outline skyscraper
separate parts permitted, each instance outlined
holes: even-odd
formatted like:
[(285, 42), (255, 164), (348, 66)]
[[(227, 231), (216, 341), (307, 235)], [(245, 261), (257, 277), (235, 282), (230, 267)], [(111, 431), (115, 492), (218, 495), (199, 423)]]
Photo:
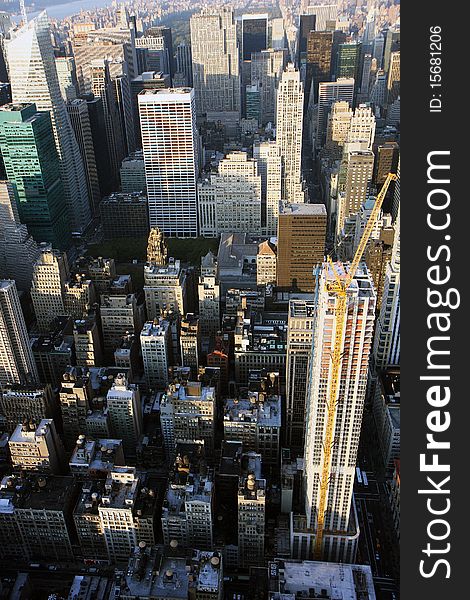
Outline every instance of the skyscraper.
[(176, 73), (184, 75), (185, 81), (185, 85), (192, 87), (192, 61), (191, 46), (184, 41), (177, 45), (176, 52)]
[(315, 16), (315, 31), (324, 31), (329, 28), (334, 30), (336, 28), (335, 24), (338, 16), (338, 7), (337, 3), (328, 2), (328, 0), (324, 0), (323, 2), (313, 4), (307, 7), (306, 10), (307, 14)]
[(313, 94), (313, 102), (318, 102), (318, 87), (320, 82), (325, 82), (330, 81), (333, 40), (333, 33), (326, 31), (310, 31), (307, 40), (307, 56), (305, 86), (305, 106), (308, 106), (310, 95)]
[(392, 253), (392, 258), (386, 269), (385, 275), (383, 296), (382, 300), (380, 313), (377, 321), (373, 349), (374, 360), (376, 368), (380, 369), (384, 369), (389, 366), (395, 366), (400, 364), (400, 236), (399, 227), (400, 217), (398, 216), (396, 226), (397, 226)]
[(334, 71), (336, 78), (354, 78), (357, 84), (360, 79), (359, 74), (361, 51), (362, 44), (359, 42), (348, 42), (339, 45), (338, 49), (336, 66)]
[(28, 335), (15, 283), (11, 280), (0, 280), (0, 386), (19, 383), (25, 383), (29, 380), (37, 381), (38, 377), (36, 366), (31, 349)]
[[(365, 267), (360, 267), (347, 291), (348, 307), (341, 350), (342, 358), (339, 377), (339, 396), (336, 400), (336, 414), (334, 436), (326, 505), (323, 556), (329, 560), (353, 562), (357, 540), (357, 529), (352, 502), (353, 486), (367, 380), (369, 354), (372, 343), (376, 297), (371, 278)], [(335, 294), (328, 291), (326, 284), (334, 278), (331, 268), (324, 262), (321, 274), (317, 312), (313, 335), (314, 351), (309, 376), (309, 396), (308, 401), (305, 458), (306, 472), (305, 476), (306, 492), (305, 496), (306, 526), (315, 531), (320, 497), (320, 484), (324, 452), (323, 442), (325, 434), (327, 405), (329, 401), (328, 392), (333, 377), (331, 355), (335, 341), (335, 310), (338, 300)], [(336, 269), (341, 273), (347, 273), (347, 266), (336, 262)]]
[(320, 82), (319, 87), (318, 101), (317, 124), (315, 140), (316, 147), (323, 145), (327, 126), (328, 115), (334, 101), (347, 101), (352, 106), (353, 103), (355, 79), (351, 78), (340, 78), (333, 82)]
[(129, 384), (124, 374), (121, 373), (116, 377), (112, 386), (107, 395), (107, 406), (109, 415), (112, 434), (115, 438), (122, 439), (125, 456), (135, 456), (137, 443), (142, 432), (142, 405), (139, 390), (137, 386), (133, 384)]
[(252, 53), (258, 52), (267, 49), (268, 37), (268, 14), (243, 14), (241, 22), (242, 32), (242, 57), (243, 61), (250, 61)]
[(276, 102), (279, 85), (285, 65), (287, 52), (285, 49), (273, 49), (269, 49), (260, 51), (251, 54), (251, 84), (258, 86), (260, 97), (260, 120), (262, 124), (276, 121)]
[(159, 227), (166, 235), (180, 237), (194, 237), (198, 235), (197, 196), (198, 147), (194, 98), (194, 90), (187, 88), (144, 91), (138, 96), (147, 187), (150, 227)]
[(170, 330), (168, 321), (161, 319), (158, 320), (146, 322), (140, 335), (140, 342), (145, 375), (148, 387), (153, 390), (162, 389), (168, 384), (168, 378), (170, 335)]
[(66, 106), (83, 161), (85, 170), (89, 197), (91, 204), (92, 213), (96, 215), (101, 199), (101, 192), (99, 182), (95, 152), (93, 141), (93, 136), (88, 108), (88, 103), (83, 99), (75, 99), (68, 102)]
[(277, 227), (280, 205), (282, 197), (282, 160), (279, 146), (273, 141), (256, 142), (253, 147), (253, 156), (256, 160), (258, 164), (258, 171), (261, 177), (261, 225), (263, 235), (272, 236), (277, 235)]
[(291, 62), (282, 75), (278, 91), (276, 142), (280, 150), (283, 168), (282, 181), (282, 200), (286, 202), (302, 202), (304, 194), (302, 189), (301, 172), (303, 115), (304, 94), (303, 85), (300, 78), (300, 73)]
[(309, 365), (312, 353), (312, 336), (315, 314), (315, 302), (311, 300), (296, 300), (289, 301), (287, 351), (286, 378), (286, 407), (285, 444), (299, 455), (303, 456), (305, 438)]
[(48, 242), (61, 249), (67, 249), (71, 244), (69, 215), (68, 208), (63, 199), (64, 191), (60, 175), (60, 165), (49, 114), (45, 112), (38, 112), (34, 104), (15, 105), (11, 104), (0, 108), (0, 147), (8, 179), (12, 183), (17, 194), (20, 218), (37, 242)]
[(338, 235), (344, 226), (345, 221), (350, 215), (358, 213), (363, 203), (366, 199), (373, 176), (374, 162), (374, 153), (367, 149), (367, 145), (361, 142), (347, 143), (344, 148), (343, 155), (339, 176), (339, 188), (337, 212), (336, 229)]
[(95, 97), (100, 97), (103, 104), (107, 140), (109, 152), (111, 170), (113, 180), (117, 186), (119, 169), (122, 162), (126, 155), (126, 149), (124, 143), (124, 136), (118, 106), (116, 93), (115, 80), (111, 80), (108, 61), (97, 59), (91, 63), (91, 77), (92, 91)]
[(38, 246), (29, 233), (27, 227), (21, 223), (18, 211), (16, 195), (11, 183), (7, 181), (0, 181), (0, 279), (11, 279), (15, 280), (17, 288), (21, 291), (29, 292), (31, 286), (33, 265), (39, 254)]
[(57, 251), (46, 245), (41, 248), (41, 254), (34, 266), (31, 293), (31, 297), (36, 318), (39, 329), (44, 332), (48, 331), (52, 322), (56, 317), (66, 315), (64, 304), (65, 286), (69, 276), (69, 269), (66, 255)]
[(11, 81), (12, 99), (14, 103), (35, 103), (39, 111), (50, 111), (51, 118), (60, 164), (60, 172), (65, 194), (65, 200), (68, 207), (73, 231), (83, 233), (90, 221), (91, 217), (85, 172), (78, 145), (75, 139), (63, 98), (61, 94), (50, 36), (50, 29), (46, 13), (42, 12), (34, 19), (12, 34), (6, 46)]
[(190, 22), (191, 44), (193, 71), (193, 84), (195, 92), (197, 115), (207, 114), (210, 120), (210, 113), (233, 112), (240, 114), (241, 106), (240, 91), (239, 54), (236, 26), (233, 10), (229, 7), (204, 9), (198, 14), (191, 16)]

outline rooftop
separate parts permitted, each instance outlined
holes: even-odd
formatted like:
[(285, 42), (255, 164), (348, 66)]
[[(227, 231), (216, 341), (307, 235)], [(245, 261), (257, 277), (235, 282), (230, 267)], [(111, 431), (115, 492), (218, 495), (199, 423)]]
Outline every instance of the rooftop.
[(10, 443), (27, 443), (25, 444), (34, 443), (39, 438), (47, 435), (53, 421), (52, 419), (42, 419), (37, 427), (33, 422), (20, 424), (16, 427), (10, 438)]
[(326, 208), (325, 204), (316, 204), (292, 203), (284, 206), (280, 213), (281, 215), (304, 216), (315, 215), (326, 216), (327, 215)]
[(0, 512), (13, 512), (19, 509), (25, 509), (65, 512), (74, 492), (74, 478), (69, 476), (35, 475), (29, 474), (25, 477), (20, 477), (15, 475), (3, 477), (0, 486)]
[(279, 600), (283, 598), (290, 600), (298, 597), (307, 592), (310, 598), (315, 597), (313, 594), (326, 600), (359, 600), (365, 598), (369, 600), (375, 600), (375, 594), (371, 570), (370, 566), (343, 564), (328, 562), (298, 561), (283, 561), (279, 559), (270, 563), (268, 567), (270, 596), (270, 600)]
[(224, 421), (247, 423), (254, 423), (258, 426), (281, 427), (281, 398), (277, 396), (266, 397), (265, 393), (261, 392), (254, 392), (250, 391), (248, 398), (240, 399), (229, 399), (225, 401), (224, 410)]

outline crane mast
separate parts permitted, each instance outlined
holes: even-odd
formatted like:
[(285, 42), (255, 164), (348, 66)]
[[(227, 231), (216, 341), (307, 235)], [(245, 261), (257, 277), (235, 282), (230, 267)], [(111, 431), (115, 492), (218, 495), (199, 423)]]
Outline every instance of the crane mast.
[(326, 404), (327, 412), (327, 419), (325, 433), (323, 441), (323, 462), (321, 471), (320, 490), (317, 518), (317, 525), (314, 549), (314, 560), (321, 560), (322, 556), (325, 519), (334, 437), (335, 422), (341, 375), (342, 349), (347, 310), (347, 291), (354, 277), (373, 229), (391, 181), (397, 180), (397, 175), (389, 173), (377, 197), (347, 274), (343, 276), (339, 275), (330, 257), (328, 257), (328, 264), (332, 270), (335, 280), (326, 283), (326, 290), (336, 297), (334, 312), (335, 333), (333, 351), (331, 357), (331, 376), (328, 400)]

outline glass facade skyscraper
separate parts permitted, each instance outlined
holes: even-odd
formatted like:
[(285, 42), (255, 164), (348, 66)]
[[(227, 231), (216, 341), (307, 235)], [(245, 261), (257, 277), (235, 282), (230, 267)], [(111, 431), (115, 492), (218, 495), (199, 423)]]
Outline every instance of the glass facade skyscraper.
[(12, 183), (17, 196), (21, 222), (27, 225), (29, 231), (36, 241), (52, 243), (56, 248), (65, 249), (70, 245), (69, 216), (67, 206), (64, 201), (64, 190), (60, 176), (60, 165), (54, 138), (50, 115), (46, 112), (38, 112), (35, 104), (26, 104), (22, 105), (7, 105), (0, 108), (0, 147), (8, 180)]

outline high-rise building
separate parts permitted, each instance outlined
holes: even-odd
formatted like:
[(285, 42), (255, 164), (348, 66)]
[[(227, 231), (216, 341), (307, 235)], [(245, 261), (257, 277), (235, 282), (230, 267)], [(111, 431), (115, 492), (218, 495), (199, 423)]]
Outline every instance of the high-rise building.
[(280, 49), (268, 49), (252, 53), (250, 69), (251, 73), (251, 84), (258, 86), (260, 97), (260, 121), (263, 126), (270, 122), (275, 123), (276, 119), (276, 104), (279, 85), (285, 66), (287, 53), (284, 47)]
[(0, 108), (0, 147), (7, 177), (14, 187), (18, 200), (20, 218), (37, 242), (51, 242), (58, 248), (67, 249), (70, 245), (70, 216), (67, 205), (63, 201), (64, 190), (61, 180), (60, 166), (50, 116), (47, 112), (38, 112), (35, 104), (9, 104)]
[(374, 142), (376, 126), (376, 121), (374, 113), (370, 105), (368, 104), (361, 104), (354, 109), (354, 111), (349, 126), (347, 141), (349, 143), (355, 143), (359, 142), (365, 145), (364, 149), (371, 150)]
[(76, 66), (78, 87), (80, 94), (87, 94), (91, 92), (91, 65), (94, 60), (108, 60), (110, 69), (110, 74), (112, 79), (126, 72), (131, 80), (140, 73), (137, 57), (135, 43), (135, 28), (127, 26), (123, 28), (110, 28), (106, 27), (95, 29), (93, 25), (90, 30), (84, 32), (84, 36), (75, 36), (73, 50)]
[(154, 517), (156, 498), (154, 489), (150, 495), (150, 490), (146, 488), (142, 476), (137, 475), (134, 468), (116, 466), (107, 476), (102, 494), (99, 498), (97, 508), (101, 523), (101, 530), (104, 534), (109, 558), (112, 563), (127, 564), (129, 557), (139, 542), (144, 542), (150, 546), (155, 545), (155, 528)]
[(32, 473), (20, 478), (18, 475), (4, 476), (0, 490), (0, 501), (3, 508), (0, 512), (0, 557), (21, 560), (37, 560), (40, 558), (52, 561), (74, 561), (74, 555), (72, 544), (73, 534), (70, 519), (75, 497), (75, 483), (73, 477), (69, 477)]
[(104, 198), (100, 204), (100, 213), (104, 236), (105, 239), (111, 239), (128, 237), (129, 238), (140, 238), (148, 235), (149, 231), (148, 218), (148, 206), (147, 197), (141, 192), (126, 193), (122, 192), (116, 192)]
[(237, 39), (237, 30), (232, 7), (224, 7), (219, 9), (215, 8), (206, 8), (199, 13), (191, 16), (190, 25), (193, 77), (193, 84), (195, 92), (196, 109), (198, 116), (205, 114), (210, 121), (210, 113), (235, 113), (239, 119), (241, 109), (239, 59), (239, 51)]
[(91, 215), (84, 166), (60, 89), (51, 41), (50, 29), (46, 13), (42, 12), (35, 18), (12, 34), (6, 46), (9, 68), (11, 76), (12, 100), (15, 104), (35, 102), (38, 111), (50, 112), (53, 130), (60, 162), (60, 173), (73, 231), (83, 233), (90, 221)]
[(130, 82), (131, 94), (131, 99), (135, 132), (134, 132), (137, 147), (142, 148), (141, 126), (139, 112), (138, 96), (142, 91), (147, 90), (167, 89), (171, 87), (170, 74), (159, 71), (144, 71)]
[(191, 380), (196, 380), (198, 373), (200, 361), (200, 356), (201, 352), (200, 347), (200, 322), (199, 317), (192, 313), (187, 313), (185, 317), (181, 319), (180, 330), (180, 338), (181, 362), (182, 366), (190, 368), (190, 374)]
[(329, 31), (316, 30), (318, 31), (310, 31), (307, 38), (307, 55), (305, 85), (305, 106), (308, 106), (311, 95), (314, 103), (318, 102), (318, 87), (320, 82), (325, 82), (330, 81), (331, 74), (331, 70), (333, 39), (333, 33)]
[(69, 278), (69, 269), (66, 255), (55, 250), (50, 246), (45, 245), (41, 247), (41, 253), (33, 269), (33, 278), (31, 292), (31, 296), (33, 307), (37, 322), (40, 331), (47, 332), (55, 318), (66, 314), (64, 303), (65, 289), (66, 283)]
[(115, 379), (113, 384), (106, 397), (108, 413), (109, 414), (111, 431), (114, 438), (122, 440), (125, 456), (135, 456), (137, 443), (142, 432), (142, 423), (143, 415), (142, 404), (138, 387), (134, 384), (129, 384), (124, 374), (120, 373)]
[(223, 416), (224, 440), (229, 441), (242, 441), (244, 451), (255, 451), (260, 454), (264, 465), (277, 465), (279, 458), (281, 426), (281, 396), (270, 392), (248, 391), (247, 397), (224, 400)]
[[(299, 18), (299, 27), (296, 46), (296, 66), (300, 69), (304, 69), (305, 67), (307, 56), (307, 42), (309, 33), (316, 30), (316, 19), (315, 15), (311, 15), (301, 14)], [(323, 31), (324, 29), (318, 30)]]
[(328, 117), (333, 102), (340, 101), (346, 101), (352, 106), (353, 103), (355, 79), (351, 78), (340, 78), (333, 82), (319, 82), (319, 88), (318, 101), (317, 124), (315, 140), (316, 147), (323, 145), (326, 132)]
[(312, 354), (312, 337), (315, 314), (315, 302), (311, 300), (289, 300), (287, 350), (286, 379), (286, 407), (285, 444), (299, 455), (303, 456), (305, 437), (307, 402), (308, 380), (309, 367)]
[(282, 161), (282, 200), (286, 202), (302, 202), (304, 194), (302, 188), (301, 171), (303, 114), (304, 96), (303, 85), (300, 78), (300, 72), (290, 63), (282, 75), (278, 91), (276, 128), (276, 142), (280, 150)]
[(238, 233), (247, 232), (253, 235), (261, 234), (261, 177), (258, 172), (257, 160), (248, 157), (247, 152), (236, 151), (229, 153), (219, 164), (218, 173), (210, 175), (210, 183), (206, 178), (198, 183), (198, 190), (200, 198), (199, 206), (200, 228), (202, 234), (219, 235), (224, 232), (233, 232)]
[(167, 265), (158, 264), (151, 262), (147, 263), (144, 267), (144, 285), (145, 301), (148, 319), (158, 319), (162, 310), (166, 308), (171, 308), (176, 311), (179, 315), (184, 315), (186, 311), (187, 293), (187, 283), (186, 270), (182, 268), (179, 260), (174, 260), (171, 256)]
[(101, 322), (103, 338), (104, 350), (109, 354), (113, 353), (123, 337), (128, 333), (140, 334), (144, 320), (144, 306), (139, 297), (131, 293), (121, 293), (123, 294), (110, 295), (106, 294), (101, 296)]
[(136, 192), (140, 192), (146, 195), (146, 184), (144, 160), (142, 151), (138, 151), (125, 158), (122, 163), (120, 171), (121, 189), (122, 192), (127, 194)]
[(178, 448), (173, 468), (170, 474), (168, 487), (164, 499), (161, 519), (164, 545), (171, 548), (171, 541), (176, 541), (181, 549), (198, 548), (213, 550), (214, 477), (212, 469), (208, 468), (204, 460), (198, 452), (202, 446), (193, 442), (191, 437), (189, 443), (181, 444)]
[(38, 381), (38, 375), (30, 345), (27, 331), (15, 283), (11, 280), (0, 280), (0, 386)]
[(50, 327), (43, 335), (37, 336), (35, 335), (30, 338), (32, 349), (38, 372), (39, 380), (43, 383), (49, 383), (55, 391), (59, 384), (65, 369), (72, 363), (73, 338), (71, 335), (72, 320), (67, 316), (57, 317), (52, 323)]
[(39, 250), (35, 241), (30, 235), (26, 226), (21, 223), (18, 210), (16, 193), (12, 184), (7, 181), (0, 181), (0, 279), (13, 279), (20, 291), (28, 292), (31, 286), (33, 266), (39, 255)]
[(4, 418), (7, 432), (12, 434), (19, 422), (30, 421), (34, 423), (38, 423), (43, 419), (48, 419), (53, 417), (56, 411), (56, 400), (54, 396), (50, 385), (32, 385), (9, 384), (4, 386), (0, 395), (0, 413)]
[(400, 221), (399, 216), (396, 224), (397, 230), (395, 236), (391, 260), (385, 272), (384, 287), (380, 313), (377, 321), (375, 334), (373, 351), (374, 361), (376, 368), (381, 369), (391, 366), (399, 365), (400, 361), (400, 238), (399, 223)]
[(148, 197), (150, 227), (159, 227), (166, 235), (181, 237), (194, 237), (198, 235), (197, 195), (198, 159), (198, 146), (194, 97), (194, 91), (188, 88), (179, 89), (144, 91), (138, 97)]
[(101, 98), (103, 106), (106, 131), (107, 142), (110, 160), (111, 176), (117, 186), (119, 169), (122, 161), (127, 154), (125, 145), (116, 92), (115, 79), (111, 79), (109, 64), (107, 60), (96, 59), (91, 63), (91, 78), (92, 92), (95, 97)]
[(171, 28), (164, 26), (148, 27), (141, 37), (136, 38), (135, 45), (137, 49), (143, 49), (144, 53), (144, 57), (145, 71), (158, 71), (168, 74), (171, 80), (174, 74), (174, 58), (172, 36)]
[(71, 101), (77, 98), (77, 96), (75, 66), (74, 58), (70, 56), (60, 56), (55, 58), (55, 62), (59, 84), (63, 100), (66, 102)]
[(252, 53), (259, 52), (268, 48), (268, 14), (243, 14), (241, 19), (242, 55), (242, 61), (250, 61)]
[(374, 165), (374, 155), (372, 151), (367, 149), (366, 144), (360, 142), (356, 143), (349, 143), (344, 146), (343, 156), (339, 176), (339, 189), (337, 211), (336, 230), (337, 236), (341, 233), (346, 220), (350, 215), (358, 213), (362, 205), (368, 197), (369, 187), (372, 181)]
[(400, 95), (400, 52), (396, 51), (391, 53), (390, 58), (390, 66), (388, 71), (387, 86), (387, 103), (392, 104)]
[(66, 103), (67, 110), (81, 154), (85, 170), (88, 193), (90, 200), (93, 214), (96, 215), (101, 198), (101, 192), (96, 161), (95, 150), (93, 139), (93, 135), (87, 101), (83, 99), (74, 99)]
[(12, 465), (14, 469), (29, 471), (38, 471), (47, 472), (51, 474), (60, 474), (64, 456), (64, 449), (61, 442), (52, 419), (42, 419), (38, 424), (32, 421), (19, 424), (11, 435), (8, 443), (10, 451)]
[(192, 87), (192, 61), (191, 46), (187, 44), (184, 41), (178, 45), (176, 49), (176, 72), (184, 75), (185, 81), (186, 86)]
[(339, 44), (336, 57), (335, 74), (336, 78), (354, 78), (357, 86), (360, 81), (360, 64), (362, 43), (355, 41), (354, 42), (350, 42)]
[(330, 2), (327, 0), (323, 0), (322, 2), (313, 4), (306, 7), (307, 15), (315, 16), (315, 31), (324, 31), (328, 29), (336, 30), (336, 23), (338, 15), (338, 4)]
[(326, 138), (324, 149), (333, 159), (341, 159), (344, 144), (347, 143), (353, 112), (348, 101), (337, 101), (332, 104), (327, 123)]
[(140, 341), (145, 375), (148, 387), (153, 390), (165, 388), (168, 383), (168, 368), (170, 365), (169, 357), (170, 333), (169, 322), (163, 319), (159, 319), (159, 321), (150, 321), (145, 324), (140, 335)]
[(253, 146), (253, 157), (257, 161), (259, 174), (261, 177), (261, 223), (263, 235), (272, 236), (277, 235), (277, 226), (279, 213), (279, 209), (282, 197), (282, 161), (281, 152), (278, 144), (273, 141), (265, 141), (263, 142), (256, 142)]
[[(369, 354), (372, 343), (376, 296), (369, 273), (364, 266), (359, 267), (351, 284), (347, 290), (348, 304), (345, 328), (351, 334), (344, 337), (341, 347), (341, 362), (339, 378), (340, 401), (327, 397), (333, 375), (331, 357), (334, 345), (335, 311), (338, 299), (325, 285), (335, 277), (329, 265), (325, 262), (322, 268), (317, 311), (313, 335), (313, 341), (316, 351), (312, 356), (309, 375), (309, 397), (307, 403), (305, 457), (306, 472), (305, 477), (306, 490), (305, 497), (306, 525), (311, 531), (316, 529), (324, 453), (324, 439), (328, 401), (336, 402), (336, 414), (334, 436), (335, 443), (332, 451), (324, 526), (323, 556), (328, 560), (354, 562), (358, 531), (352, 497), (356, 463), (367, 380)], [(336, 268), (340, 274), (347, 272), (347, 266), (336, 262)], [(294, 549), (294, 556), (299, 552)]]
[(325, 253), (325, 247), (327, 220), (326, 205), (318, 204), (287, 204), (279, 214), (278, 231), (277, 268), (277, 287), (311, 292), (315, 290), (315, 283), (314, 268), (323, 262)]
[(177, 377), (175, 382), (170, 383), (165, 394), (161, 397), (161, 420), (162, 432), (167, 456), (172, 456), (179, 441), (203, 441), (205, 453), (209, 455), (213, 452), (216, 416), (216, 400), (215, 387), (203, 386), (201, 382), (192, 382), (182, 377)]
[(88, 367), (101, 366), (103, 361), (102, 350), (99, 327), (96, 314), (91, 313), (73, 321), (73, 335), (75, 347), (76, 366), (80, 367)]
[(259, 459), (256, 464), (257, 468), (247, 474), (243, 474), (239, 479), (238, 498), (238, 539), (239, 565), (246, 568), (253, 565), (260, 565), (264, 563), (266, 503), (266, 480), (261, 477), (261, 463)]
[(69, 367), (63, 374), (61, 383), (59, 387), (59, 397), (63, 426), (63, 436), (66, 449), (70, 452), (74, 447), (78, 436), (86, 431), (86, 419), (91, 408), (92, 392), (91, 381), (88, 370), (80, 367)]
[(275, 50), (287, 48), (287, 42), (284, 21), (285, 20), (281, 17), (270, 19), (270, 40), (269, 47)]
[(210, 250), (205, 256), (201, 258), (201, 273), (198, 286), (199, 314), (200, 328), (202, 337), (209, 338), (214, 336), (220, 328), (220, 287), (217, 280), (217, 260)]

